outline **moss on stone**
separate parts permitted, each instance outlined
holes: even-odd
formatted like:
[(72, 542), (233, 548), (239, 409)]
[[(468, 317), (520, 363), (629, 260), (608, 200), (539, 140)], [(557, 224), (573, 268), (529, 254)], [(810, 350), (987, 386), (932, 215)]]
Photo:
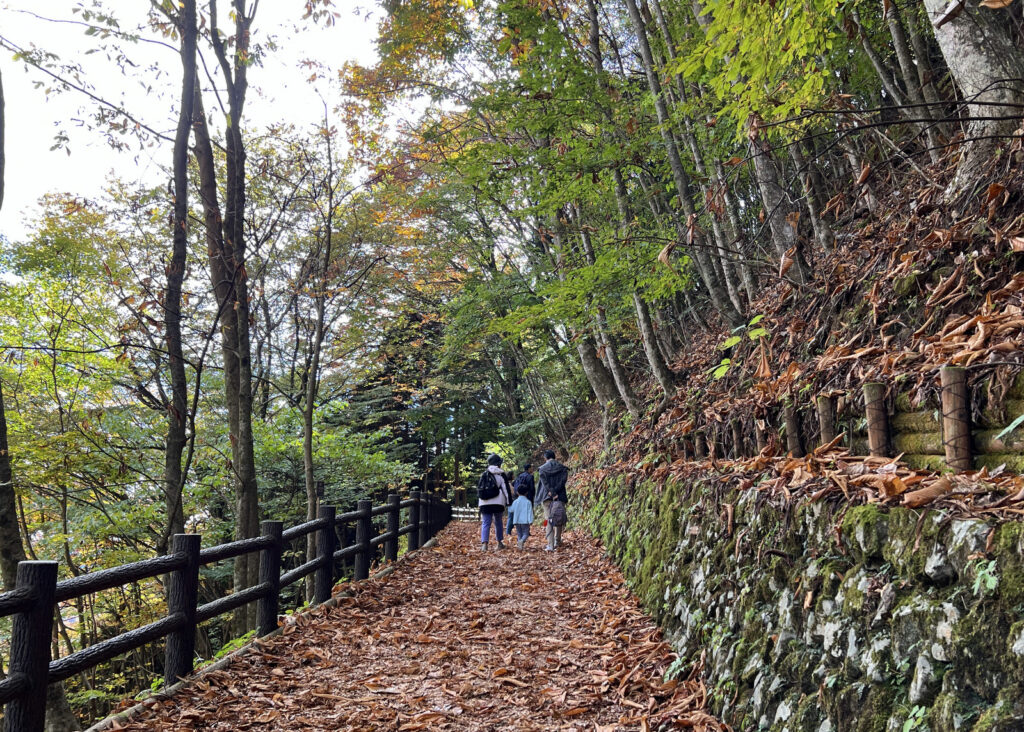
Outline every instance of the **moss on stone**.
[(1019, 687), (1014, 686), (1005, 688), (1000, 691), (995, 703), (982, 713), (970, 732), (1020, 732), (1024, 727), (1024, 698)]
[(852, 555), (860, 562), (880, 558), (889, 532), (887, 513), (876, 504), (866, 504), (860, 506), (856, 506), (847, 511), (842, 524), (842, 534), (846, 539)]
[(893, 508), (888, 511), (888, 540), (885, 545), (882, 555), (892, 566), (897, 575), (903, 578), (912, 579), (924, 577), (926, 564), (935, 542), (939, 531), (938, 525), (934, 521), (922, 520), (921, 514), (916, 510), (901, 508)]
[(919, 455), (945, 455), (945, 450), (940, 432), (907, 432), (894, 434), (893, 443), (896, 452)]
[(1008, 471), (1019, 473), (1024, 473), (1024, 455), (1017, 453), (991, 453), (993, 454), (977, 455), (974, 458), (974, 467), (978, 469), (986, 466), (989, 470), (993, 470), (1003, 465)]
[(925, 455), (913, 454), (905, 454), (901, 459), (911, 468), (917, 470), (930, 470), (938, 472), (947, 472), (949, 469), (945, 461), (944, 455), (932, 454)]
[(937, 434), (942, 432), (937, 410), (933, 409), (905, 411), (898, 411), (891, 416), (890, 424), (893, 431), (906, 434), (917, 433), (933, 433)]
[(1013, 385), (1009, 392), (1009, 396), (1017, 398), (1024, 399), (1024, 370), (1018, 374), (1014, 381)]
[(1001, 601), (1006, 610), (1011, 610), (1024, 603), (1024, 523), (1014, 522), (1001, 524), (996, 530), (992, 553), (996, 560), (999, 583), (997, 590)]

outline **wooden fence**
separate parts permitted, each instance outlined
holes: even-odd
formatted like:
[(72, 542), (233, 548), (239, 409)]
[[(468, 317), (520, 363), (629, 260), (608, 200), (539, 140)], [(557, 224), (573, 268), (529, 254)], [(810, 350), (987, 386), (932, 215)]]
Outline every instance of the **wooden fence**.
[[(15, 590), (0, 595), (0, 617), (13, 616), (9, 673), (0, 683), (0, 705), (5, 705), (5, 732), (41, 732), (44, 728), (46, 686), (65, 679), (160, 638), (165, 638), (165, 682), (168, 686), (194, 671), (196, 629), (198, 624), (257, 601), (257, 634), (262, 637), (277, 629), (281, 590), (315, 572), (314, 605), (327, 601), (338, 578), (337, 560), (354, 558), (354, 580), (367, 579), (373, 554), (381, 544), (385, 561), (397, 560), (400, 536), (407, 535), (409, 552), (421, 547), (451, 520), (451, 506), (438, 498), (414, 491), (406, 501), (391, 493), (384, 505), (374, 506), (370, 500), (360, 500), (356, 511), (337, 515), (335, 506), (321, 506), (318, 518), (283, 531), (282, 521), (262, 521), (261, 536), (202, 549), (199, 534), (175, 534), (171, 554), (57, 581), (58, 562), (28, 561), (19, 563)], [(55, 605), (89, 594), (164, 574), (168, 575), (166, 617), (52, 661), (50, 652)], [(256, 552), (260, 553), (259, 584), (202, 605), (197, 604), (200, 566)], [(317, 557), (281, 575), (281, 559), (285, 544), (316, 532)], [(338, 528), (354, 523), (355, 543), (339, 547)], [(374, 516), (386, 516), (386, 531), (373, 537)], [(408, 524), (401, 525), (401, 509), (408, 509)]]
[(459, 521), (478, 521), (480, 518), (479, 510), (475, 507), (463, 506), (461, 507), (453, 507), (451, 516), (452, 520)]

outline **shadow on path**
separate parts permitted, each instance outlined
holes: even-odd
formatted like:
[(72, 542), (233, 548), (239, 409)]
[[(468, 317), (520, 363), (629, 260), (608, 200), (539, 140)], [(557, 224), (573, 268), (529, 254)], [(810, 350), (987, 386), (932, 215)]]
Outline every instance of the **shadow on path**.
[(674, 657), (655, 625), (641, 612), (620, 575), (593, 540), (579, 532), (568, 532), (564, 546), (556, 553), (541, 552), (543, 537), (531, 537), (529, 549), (482, 553), (479, 548), (479, 523), (458, 523), (440, 533), (438, 546), (405, 558), (391, 575), (354, 585), (355, 595), (334, 608), (314, 610), (279, 636), (258, 643), (258, 649), (237, 658), (229, 667), (207, 674), (121, 729), (132, 730), (523, 730), (727, 729), (704, 712), (704, 687), (697, 681), (661, 683), (664, 672)]

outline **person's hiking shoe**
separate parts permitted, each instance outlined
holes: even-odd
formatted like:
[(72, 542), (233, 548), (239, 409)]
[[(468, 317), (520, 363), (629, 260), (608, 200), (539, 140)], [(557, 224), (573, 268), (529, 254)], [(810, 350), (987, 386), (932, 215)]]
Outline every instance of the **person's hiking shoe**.
[(502, 550), (506, 549), (506, 547), (504, 543), (500, 541), (498, 542), (497, 543), (497, 550)]
[(548, 545), (549, 546), (545, 546), (544, 550), (550, 552), (554, 551), (554, 549), (552, 546)]
[(484, 552), (488, 551), (488, 543), (484, 542), (482, 543), (481, 544), (481, 551), (485, 551)]

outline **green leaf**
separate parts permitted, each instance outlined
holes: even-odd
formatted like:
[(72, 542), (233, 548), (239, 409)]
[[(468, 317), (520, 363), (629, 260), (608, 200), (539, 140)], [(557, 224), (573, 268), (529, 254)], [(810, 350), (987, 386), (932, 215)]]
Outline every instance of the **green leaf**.
[(720, 349), (724, 350), (732, 347), (736, 345), (742, 341), (742, 337), (738, 335), (727, 338), (720, 346)]
[(765, 317), (764, 314), (759, 314), (749, 321), (748, 327), (756, 325)]
[(748, 337), (752, 340), (755, 340), (767, 334), (767, 330), (763, 328), (756, 328), (748, 333)]
[(995, 436), (995, 440), (1001, 440), (1010, 434), (1024, 422), (1024, 413), (1015, 419), (1003, 430)]

